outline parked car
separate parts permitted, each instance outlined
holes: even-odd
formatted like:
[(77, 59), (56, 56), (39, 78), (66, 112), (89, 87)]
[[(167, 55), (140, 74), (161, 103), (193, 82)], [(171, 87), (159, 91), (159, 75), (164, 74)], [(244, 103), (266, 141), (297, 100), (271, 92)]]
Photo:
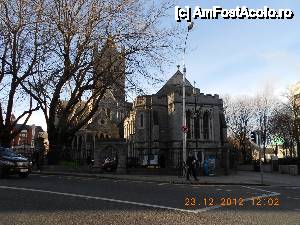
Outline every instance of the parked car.
[(10, 175), (17, 174), (21, 177), (27, 177), (31, 171), (32, 167), (32, 162), (28, 159), (25, 157), (21, 155), (16, 153), (13, 149), (0, 147), (0, 177), (8, 176)]
[(118, 165), (117, 158), (117, 157), (112, 158), (108, 157), (103, 161), (102, 165), (102, 169), (108, 172), (115, 171), (117, 168), (117, 163)]

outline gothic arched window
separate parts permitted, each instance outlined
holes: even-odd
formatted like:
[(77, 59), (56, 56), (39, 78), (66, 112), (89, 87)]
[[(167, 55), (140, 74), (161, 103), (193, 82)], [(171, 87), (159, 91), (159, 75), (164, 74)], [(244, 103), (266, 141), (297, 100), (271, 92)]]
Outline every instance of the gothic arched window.
[(144, 126), (144, 115), (142, 112), (139, 117), (139, 125), (142, 129)]
[(191, 137), (191, 112), (188, 110), (186, 113), (186, 126), (188, 127), (187, 138), (190, 139)]
[(210, 112), (206, 111), (203, 116), (203, 136), (205, 140), (209, 139), (209, 113)]
[(196, 116), (194, 119), (194, 134), (196, 139), (200, 138), (200, 125), (199, 116), (197, 113)]

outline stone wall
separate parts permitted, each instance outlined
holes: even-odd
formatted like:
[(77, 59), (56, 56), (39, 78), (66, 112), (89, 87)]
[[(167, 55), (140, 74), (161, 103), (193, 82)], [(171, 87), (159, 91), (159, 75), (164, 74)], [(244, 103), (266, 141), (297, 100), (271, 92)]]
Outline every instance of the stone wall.
[(118, 157), (118, 167), (117, 172), (121, 173), (125, 172), (126, 166), (126, 160), (128, 147), (126, 142), (123, 140), (109, 140), (105, 141), (101, 140), (102, 141), (98, 140), (97, 139), (94, 154), (94, 167), (100, 167), (102, 166), (102, 162), (108, 157), (112, 157), (112, 158), (116, 156)]

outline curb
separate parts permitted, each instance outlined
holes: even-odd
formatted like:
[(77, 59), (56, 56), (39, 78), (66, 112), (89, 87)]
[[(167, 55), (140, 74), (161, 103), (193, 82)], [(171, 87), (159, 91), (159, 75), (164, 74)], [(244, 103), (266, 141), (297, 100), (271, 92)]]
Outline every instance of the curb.
[(188, 182), (187, 181), (183, 181), (169, 180), (171, 181), (161, 180), (148, 179), (138, 178), (126, 178), (109, 176), (105, 176), (97, 174), (78, 173), (74, 173), (70, 172), (71, 173), (61, 172), (43, 171), (41, 172), (33, 171), (32, 174), (56, 175), (70, 176), (79, 177), (95, 178), (104, 179), (116, 180), (131, 181), (140, 181), (144, 182), (163, 183), (178, 184), (189, 185), (225, 185), (248, 186), (272, 186), (268, 184), (252, 183), (244, 183), (224, 182), (196, 182), (192, 181)]

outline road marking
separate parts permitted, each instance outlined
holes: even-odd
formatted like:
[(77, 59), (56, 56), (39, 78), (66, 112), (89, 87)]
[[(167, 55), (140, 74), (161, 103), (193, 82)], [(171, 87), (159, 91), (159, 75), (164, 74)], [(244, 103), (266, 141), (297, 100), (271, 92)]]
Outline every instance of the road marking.
[(298, 208), (292, 210), (300, 212), (300, 209), (296, 209)]
[[(27, 191), (44, 193), (60, 195), (66, 196), (77, 197), (87, 199), (92, 199), (105, 201), (112, 202), (135, 205), (154, 208), (164, 209), (178, 211), (192, 213), (196, 213), (194, 214), (205, 212), (223, 207), (225, 206), (218, 205), (209, 207), (202, 208), (197, 210), (190, 210), (184, 209), (165, 206), (151, 204), (136, 202), (121, 200), (109, 198), (92, 196), (76, 194), (62, 192), (58, 192), (39, 189), (24, 188), (16, 187), (4, 186), (0, 186), (0, 189), (18, 190), (23, 191)], [(250, 201), (254, 198), (264, 198), (269, 197), (276, 196), (280, 195), (280, 193), (268, 191), (266, 190), (254, 188), (246, 186), (242, 186), (242, 187), (261, 191), (269, 193), (270, 194), (263, 194), (258, 196), (254, 196), (244, 199), (244, 203)]]
[(231, 192), (231, 190), (227, 189), (226, 192)]
[(30, 176), (34, 176), (43, 177), (52, 177), (55, 175), (48, 175), (36, 174), (32, 174), (34, 173), (30, 174)]
[(133, 183), (143, 183), (143, 181), (130, 181)]
[(165, 206), (150, 204), (137, 202), (127, 201), (109, 198), (101, 197), (91, 196), (76, 194), (61, 192), (50, 191), (39, 189), (24, 188), (16, 187), (4, 186), (0, 186), (0, 189), (2, 189), (16, 190), (25, 191), (38, 192), (42, 193), (53, 194), (67, 196), (83, 198), (88, 199), (92, 199), (105, 201), (112, 202), (127, 204), (142, 206), (146, 207), (157, 208), (162, 209), (179, 211), (184, 212), (195, 213), (199, 213), (194, 210), (190, 210), (177, 208)]
[(262, 192), (272, 193), (276, 193), (279, 194), (276, 192), (270, 191), (262, 189), (252, 187), (246, 186), (240, 186), (248, 189), (250, 189)]
[(168, 183), (158, 183), (160, 184), (156, 184), (159, 186), (168, 185)]
[(91, 180), (95, 180), (95, 178), (81, 178), (83, 179), (79, 179), (82, 180), (86, 181)]
[(296, 197), (289, 197), (289, 196), (286, 198), (296, 200), (300, 200), (300, 198)]
[(224, 189), (217, 188), (216, 190), (218, 191), (222, 191)]
[(291, 189), (295, 190), (300, 189), (300, 187), (284, 187), (287, 189)]

